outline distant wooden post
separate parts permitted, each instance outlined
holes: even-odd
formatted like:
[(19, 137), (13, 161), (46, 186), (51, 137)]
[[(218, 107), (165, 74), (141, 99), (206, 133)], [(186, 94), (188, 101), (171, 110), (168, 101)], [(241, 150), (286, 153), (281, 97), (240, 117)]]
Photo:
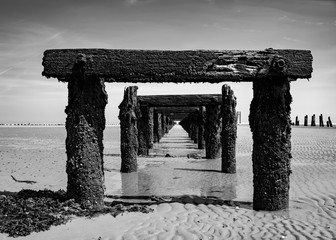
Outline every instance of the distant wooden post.
[(151, 149), (153, 145), (153, 109), (145, 106), (146, 107), (140, 107), (141, 114), (141, 118), (138, 121), (138, 143), (139, 141), (138, 155), (149, 155), (149, 149)]
[(169, 120), (170, 120), (168, 116), (165, 116), (165, 127), (164, 132), (166, 135), (169, 131), (170, 129), (170, 125), (169, 127), (170, 123)]
[(304, 126), (308, 126), (308, 115), (305, 115), (304, 120)]
[(292, 100), (290, 93), (289, 81), (285, 78), (278, 77), (270, 79), (261, 79), (253, 82), (253, 90), (254, 94), (250, 109), (250, 114), (249, 119), (250, 125), (253, 135), (253, 151), (252, 155), (253, 167), (253, 181), (254, 185), (253, 206), (253, 210), (265, 210), (269, 211), (283, 209), (287, 209), (289, 202), (289, 176), (291, 172), (290, 168), (291, 148), (290, 135), (291, 137), (290, 110), (290, 104)]
[(154, 130), (153, 129), (154, 137), (154, 143), (159, 142), (160, 139), (159, 134), (160, 122), (161, 116), (155, 109), (154, 112), (154, 118), (153, 122), (154, 122), (153, 126)]
[(96, 207), (100, 208), (104, 206), (103, 200), (104, 196), (103, 148), (103, 131), (105, 128), (105, 107), (107, 103), (107, 94), (105, 91), (105, 85), (103, 79), (95, 76), (85, 76), (85, 68), (87, 61), (86, 56), (81, 54), (74, 65), (72, 74), (68, 78), (68, 105), (64, 111), (67, 115), (66, 124), (67, 135), (66, 142), (66, 147), (67, 159), (66, 170), (68, 178), (67, 187), (67, 195), (86, 208)]
[(201, 106), (203, 107), (199, 107), (198, 122), (198, 149), (204, 149), (205, 145), (204, 135), (205, 121), (205, 107)]
[(319, 125), (320, 127), (324, 127), (323, 117), (322, 113), (319, 117)]
[(195, 144), (199, 143), (198, 142), (198, 115), (199, 114), (197, 110), (196, 111), (192, 113), (192, 123), (193, 139)]
[(236, 146), (237, 130), (236, 107), (237, 102), (232, 89), (226, 84), (222, 86), (222, 107), (221, 111), (222, 119), (222, 165), (221, 170), (225, 173), (236, 173)]
[(316, 126), (315, 115), (316, 114), (313, 114), (311, 120), (311, 126)]
[(120, 111), (119, 113), (120, 125), (121, 147), (121, 172), (128, 173), (137, 171), (137, 165), (138, 143), (138, 136), (137, 121), (140, 116), (140, 111), (138, 106), (137, 97), (137, 86), (133, 86), (131, 87), (127, 87), (124, 92), (124, 96), (123, 100), (119, 106)]
[(205, 140), (206, 158), (209, 159), (214, 159), (218, 157), (219, 157), (220, 151), (221, 142), (220, 141), (220, 131), (221, 125), (220, 127), (221, 121), (220, 123), (221, 118), (220, 113), (220, 107), (217, 105), (210, 105), (206, 106), (206, 113), (205, 134)]
[(298, 126), (299, 126), (299, 120), (298, 116), (296, 116), (295, 125)]
[(241, 113), (239, 110), (237, 113), (237, 124), (241, 124)]
[(332, 127), (333, 127), (333, 126), (330, 116), (328, 118), (329, 126)]

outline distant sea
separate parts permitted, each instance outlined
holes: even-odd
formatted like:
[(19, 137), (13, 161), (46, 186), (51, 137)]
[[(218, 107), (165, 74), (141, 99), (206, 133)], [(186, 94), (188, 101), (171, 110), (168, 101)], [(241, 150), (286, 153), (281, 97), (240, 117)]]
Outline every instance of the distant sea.
[[(65, 126), (1, 126), (0, 129), (0, 150), (4, 151), (7, 148), (21, 148), (48, 149), (64, 149), (64, 156), (65, 154), (65, 149), (66, 131)], [(114, 153), (119, 152), (120, 144), (120, 126), (107, 126), (104, 131), (104, 143), (105, 151), (103, 152)]]

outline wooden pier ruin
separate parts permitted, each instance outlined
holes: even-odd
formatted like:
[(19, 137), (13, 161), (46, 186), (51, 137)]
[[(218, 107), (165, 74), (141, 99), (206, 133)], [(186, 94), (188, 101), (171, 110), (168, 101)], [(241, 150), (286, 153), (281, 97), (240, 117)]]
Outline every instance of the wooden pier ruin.
[[(103, 132), (105, 123), (104, 110), (107, 98), (103, 85), (107, 82), (127, 82), (134, 83), (157, 82), (161, 83), (168, 82), (180, 83), (187, 82), (207, 82), (211, 83), (228, 82), (253, 82), (253, 99), (251, 104), (249, 120), (253, 138), (253, 151), (252, 155), (254, 191), (253, 206), (254, 210), (280, 210), (288, 207), (291, 148), (290, 136), (291, 132), (290, 115), (290, 104), (292, 100), (290, 93), (290, 82), (302, 78), (311, 78), (312, 68), (312, 56), (309, 50), (284, 50), (268, 49), (260, 51), (253, 50), (229, 51), (202, 50), (192, 51), (164, 51), (130, 50), (86, 49), (58, 49), (44, 51), (42, 76), (57, 78), (61, 82), (68, 82), (69, 96), (69, 103), (66, 109), (67, 117), (66, 127), (67, 131), (67, 138), (66, 145), (67, 151), (68, 195), (75, 198), (75, 201), (86, 207), (101, 207), (103, 203), (104, 192), (103, 169)], [(138, 121), (137, 111), (130, 106), (126, 106), (125, 114), (120, 114), (120, 118), (129, 121)], [(219, 111), (218, 107), (207, 111), (215, 116)], [(204, 120), (209, 122), (209, 116)]]

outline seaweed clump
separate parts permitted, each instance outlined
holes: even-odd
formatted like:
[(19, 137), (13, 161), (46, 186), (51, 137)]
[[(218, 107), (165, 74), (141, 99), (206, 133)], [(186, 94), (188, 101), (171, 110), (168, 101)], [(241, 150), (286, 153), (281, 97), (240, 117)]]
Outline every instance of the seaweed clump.
[(73, 216), (87, 217), (91, 218), (103, 214), (110, 214), (114, 217), (124, 212), (137, 212), (148, 213), (153, 211), (152, 209), (146, 206), (142, 206), (136, 205), (126, 206), (119, 204), (112, 206), (113, 203), (105, 203), (103, 208), (83, 208), (72, 199), (68, 199), (65, 191), (61, 190), (54, 192), (50, 190), (41, 190), (37, 191), (31, 190), (21, 190), (16, 196), (4, 195), (0, 195), (0, 233), (7, 233), (11, 237), (26, 236), (33, 232), (37, 232), (49, 230), (51, 226), (55, 226), (67, 223)]

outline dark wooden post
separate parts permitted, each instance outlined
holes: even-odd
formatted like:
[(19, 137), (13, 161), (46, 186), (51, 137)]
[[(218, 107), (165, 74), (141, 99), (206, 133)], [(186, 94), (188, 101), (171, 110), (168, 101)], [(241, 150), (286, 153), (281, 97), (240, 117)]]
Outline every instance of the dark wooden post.
[(221, 170), (225, 173), (236, 173), (236, 148), (237, 128), (236, 107), (237, 101), (233, 91), (229, 86), (225, 84), (222, 88), (222, 110), (221, 114), (222, 116), (222, 165)]
[(166, 117), (163, 113), (161, 116), (161, 135), (160, 139), (161, 138), (165, 135), (166, 131), (166, 126), (167, 128), (166, 123), (167, 125), (166, 121)]
[(198, 122), (198, 149), (204, 149), (205, 143), (204, 137), (205, 119), (205, 107), (199, 107)]
[(149, 149), (151, 149), (153, 145), (153, 109), (149, 107), (143, 106), (145, 107), (140, 107), (141, 114), (141, 118), (138, 121), (138, 143), (139, 141), (138, 155), (149, 155)]
[(289, 202), (289, 176), (291, 172), (290, 166), (291, 150), (291, 144), (290, 139), (291, 135), (290, 112), (290, 104), (292, 100), (290, 93), (290, 87), (288, 79), (283, 77), (268, 79), (269, 78), (254, 80), (253, 87), (254, 96), (251, 104), (249, 120), (252, 133), (253, 133), (253, 151), (252, 155), (253, 167), (253, 181), (254, 185), (253, 204), (253, 209), (270, 211), (274, 210), (287, 209)]
[(328, 118), (329, 126), (332, 127), (333, 127), (333, 126), (330, 116)]
[(154, 109), (153, 122), (153, 130), (154, 138), (153, 136), (154, 142), (154, 143), (159, 142), (159, 121), (160, 123), (159, 118), (159, 114), (156, 109), (155, 111)]
[(220, 115), (220, 107), (217, 105), (209, 105), (207, 106), (206, 107), (206, 113), (205, 134), (205, 138), (206, 158), (209, 159), (214, 159), (218, 157), (219, 157), (221, 144), (220, 143), (220, 131), (221, 125), (220, 127), (221, 122)]
[(138, 138), (137, 121), (140, 116), (141, 118), (140, 112), (137, 101), (137, 86), (132, 86), (126, 88), (124, 92), (124, 98), (119, 107), (120, 111), (119, 115), (120, 123), (121, 149), (121, 172), (128, 173), (137, 171), (137, 164), (138, 142)]
[(304, 126), (308, 126), (308, 115), (305, 115), (304, 120)]
[(323, 117), (322, 113), (319, 117), (319, 125), (320, 127), (324, 127)]
[(316, 126), (315, 115), (316, 114), (313, 114), (311, 120), (311, 126)]
[(195, 144), (199, 143), (198, 142), (198, 114), (199, 114), (197, 110), (195, 112), (191, 113), (191, 126), (193, 134), (193, 138), (192, 138)]
[(157, 126), (158, 127), (157, 131), (158, 137), (158, 142), (160, 141), (163, 135), (162, 120), (163, 115), (160, 113), (158, 113), (158, 119), (157, 117), (158, 121)]
[(297, 115), (296, 118), (295, 125), (298, 126), (299, 126), (299, 119)]
[(66, 142), (66, 148), (67, 158), (66, 171), (68, 176), (67, 189), (67, 194), (69, 198), (74, 198), (77, 203), (81, 204), (82, 207), (87, 208), (95, 207), (100, 208), (104, 206), (103, 200), (104, 196), (103, 148), (103, 131), (105, 128), (105, 117), (104, 113), (107, 100), (107, 94), (105, 91), (105, 85), (103, 79), (93, 76), (85, 76), (86, 56), (80, 53), (73, 68), (73, 73), (68, 79), (68, 105), (64, 111), (67, 115), (66, 124), (67, 135)]

